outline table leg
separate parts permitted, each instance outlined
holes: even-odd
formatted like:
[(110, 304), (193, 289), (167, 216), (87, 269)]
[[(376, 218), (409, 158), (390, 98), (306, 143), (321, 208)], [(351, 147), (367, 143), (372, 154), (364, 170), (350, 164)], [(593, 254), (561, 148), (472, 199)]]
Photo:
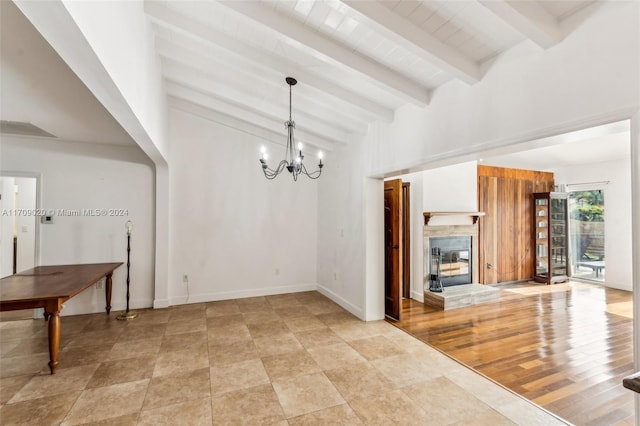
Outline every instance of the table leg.
[(108, 273), (110, 274), (107, 274), (105, 279), (106, 283), (105, 288), (106, 310), (107, 314), (109, 314), (111, 309), (112, 286), (112, 273)]
[(52, 375), (56, 373), (56, 369), (58, 364), (58, 357), (60, 338), (60, 318), (59, 311), (55, 311), (50, 313), (50, 317), (48, 322), (49, 344), (49, 348), (50, 360), (48, 364)]

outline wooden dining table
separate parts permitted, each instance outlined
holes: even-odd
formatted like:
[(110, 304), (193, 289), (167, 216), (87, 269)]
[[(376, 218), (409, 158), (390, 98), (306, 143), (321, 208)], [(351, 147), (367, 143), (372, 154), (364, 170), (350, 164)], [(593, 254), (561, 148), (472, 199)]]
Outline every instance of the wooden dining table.
[(105, 277), (105, 291), (106, 311), (109, 315), (111, 308), (112, 280), (113, 273), (123, 262), (110, 263), (62, 265), (40, 266), (0, 279), (0, 311), (6, 311), (39, 308), (43, 308), (45, 320), (48, 324), (49, 366), (51, 374), (55, 374), (57, 368), (61, 326), (60, 313), (65, 302)]

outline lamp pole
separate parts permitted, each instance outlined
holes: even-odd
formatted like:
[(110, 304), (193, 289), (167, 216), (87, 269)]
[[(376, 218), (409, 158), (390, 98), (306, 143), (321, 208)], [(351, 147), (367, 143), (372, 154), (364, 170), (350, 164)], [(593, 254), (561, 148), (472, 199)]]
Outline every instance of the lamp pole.
[(133, 319), (137, 317), (137, 313), (130, 312), (129, 308), (130, 290), (130, 254), (131, 248), (130, 244), (132, 229), (133, 225), (131, 220), (126, 222), (125, 226), (127, 237), (127, 265), (126, 292), (126, 311), (117, 316), (117, 320), (128, 320)]

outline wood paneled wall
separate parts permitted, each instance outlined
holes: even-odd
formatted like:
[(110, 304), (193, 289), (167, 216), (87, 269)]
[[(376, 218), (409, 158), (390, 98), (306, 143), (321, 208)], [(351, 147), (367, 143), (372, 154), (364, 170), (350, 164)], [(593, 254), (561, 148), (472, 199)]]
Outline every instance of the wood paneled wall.
[(479, 210), (487, 214), (479, 219), (479, 279), (480, 283), (489, 284), (530, 279), (533, 275), (533, 206), (532, 193), (539, 192), (554, 191), (554, 173), (517, 169), (513, 169), (478, 165), (478, 184)]

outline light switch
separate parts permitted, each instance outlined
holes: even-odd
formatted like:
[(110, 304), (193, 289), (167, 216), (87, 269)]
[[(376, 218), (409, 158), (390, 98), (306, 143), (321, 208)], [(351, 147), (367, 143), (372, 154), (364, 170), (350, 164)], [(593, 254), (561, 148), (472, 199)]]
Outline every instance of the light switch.
[(28, 230), (28, 226), (24, 225), (21, 228), (22, 233), (26, 233), (30, 232)]

